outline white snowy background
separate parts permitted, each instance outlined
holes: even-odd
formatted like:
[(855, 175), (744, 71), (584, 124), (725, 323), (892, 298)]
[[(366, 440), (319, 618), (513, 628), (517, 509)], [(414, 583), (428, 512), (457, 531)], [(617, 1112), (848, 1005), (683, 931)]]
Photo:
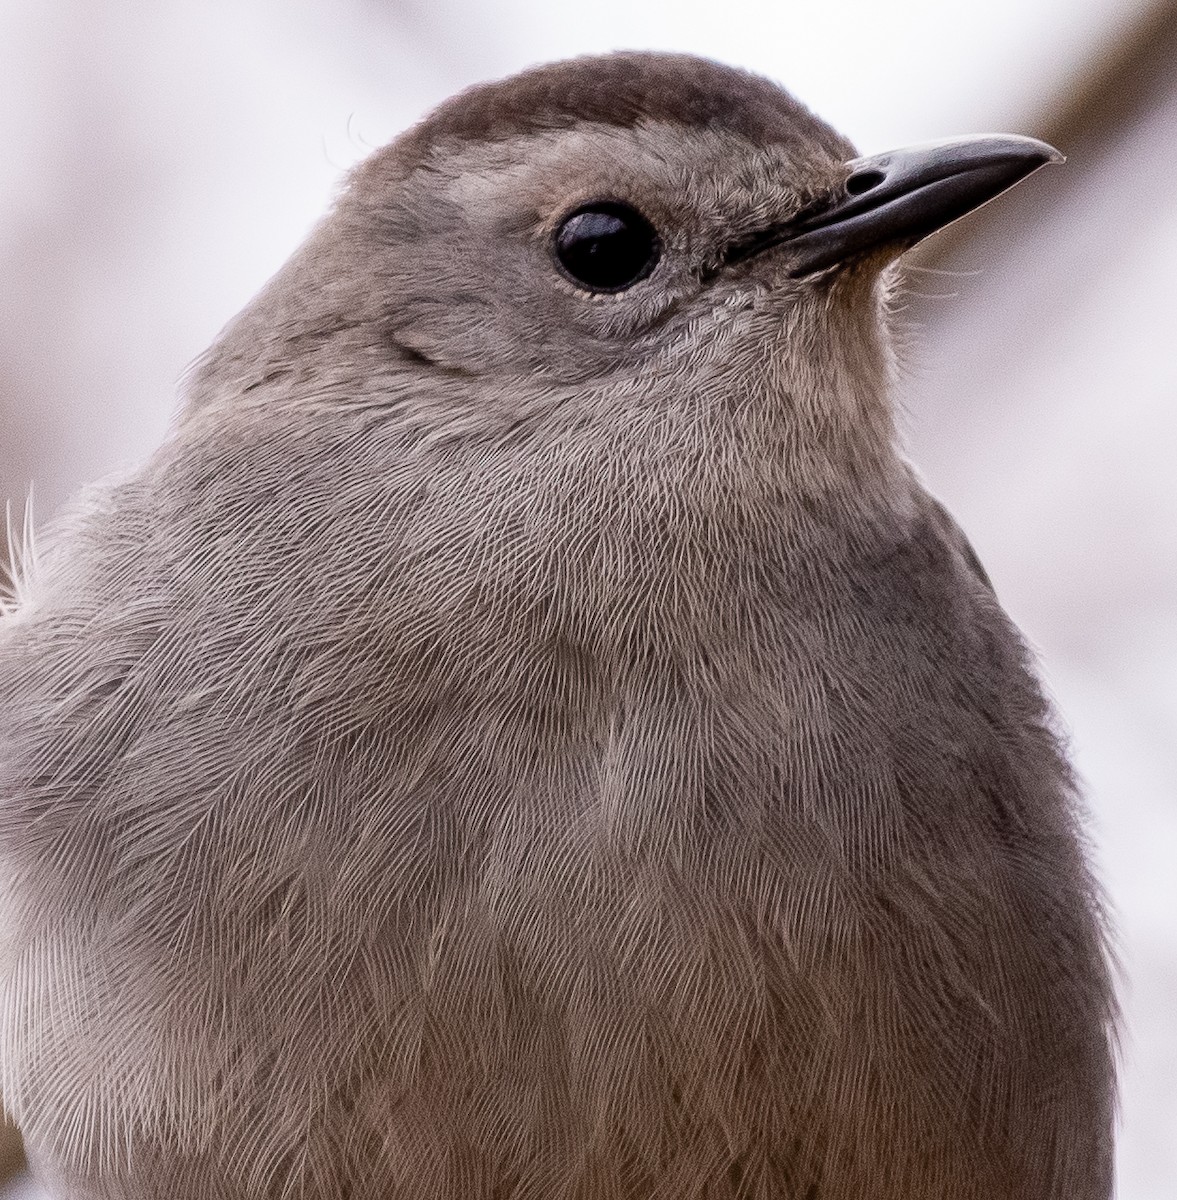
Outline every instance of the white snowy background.
[[(1130, 0), (708, 0), (482, 0), (0, 0), (0, 496), (20, 503), (31, 485), (41, 520), (76, 486), (148, 453), (168, 425), (180, 373), (288, 255), (329, 202), (344, 170), (458, 88), (547, 59), (624, 47), (692, 50), (774, 76), (869, 152), (956, 133), (1041, 130), (1072, 85), (1153, 6)], [(1125, 1060), (1119, 1162), (1120, 1200), (1171, 1200), (1177, 1191), (1177, 287), (1177, 89), (1086, 169), (1081, 187), (1060, 185), (1020, 226), (961, 249), (966, 272), (925, 281), (941, 298), (912, 305), (918, 349), (910, 355), (901, 389), (913, 455), (972, 537), (1006, 604), (1038, 649), (1088, 783), (1101, 865), (1118, 915), (1125, 968)], [(10, 1195), (37, 1193), (26, 1180)]]

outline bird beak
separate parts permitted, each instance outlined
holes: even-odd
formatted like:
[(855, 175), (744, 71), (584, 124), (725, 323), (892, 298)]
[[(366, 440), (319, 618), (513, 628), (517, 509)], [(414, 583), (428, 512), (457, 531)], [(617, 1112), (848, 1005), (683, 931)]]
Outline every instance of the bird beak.
[(1016, 135), (987, 135), (920, 145), (848, 162), (846, 182), (835, 199), (807, 212), (780, 231), (775, 244), (789, 247), (794, 259), (791, 274), (801, 277), (851, 259), (874, 248), (894, 247), (898, 253), (1000, 194), (1046, 163), (1063, 161), (1063, 155), (1042, 141)]

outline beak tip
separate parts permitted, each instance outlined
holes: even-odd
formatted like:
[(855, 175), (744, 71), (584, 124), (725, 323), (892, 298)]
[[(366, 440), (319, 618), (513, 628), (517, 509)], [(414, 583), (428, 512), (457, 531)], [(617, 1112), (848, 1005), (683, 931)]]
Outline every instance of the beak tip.
[(1044, 159), (1044, 165), (1053, 164), (1062, 164), (1067, 161), (1066, 156), (1056, 148), (1045, 142), (1040, 142)]

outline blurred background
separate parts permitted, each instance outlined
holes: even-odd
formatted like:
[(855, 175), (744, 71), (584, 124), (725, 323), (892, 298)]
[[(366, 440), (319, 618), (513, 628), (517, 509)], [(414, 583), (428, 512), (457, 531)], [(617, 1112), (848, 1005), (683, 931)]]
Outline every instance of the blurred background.
[[(966, 132), (1019, 131), (1052, 140), (1070, 159), (924, 246), (909, 276), (901, 398), (911, 455), (970, 535), (1006, 606), (1031, 639), (1066, 720), (1093, 809), (1092, 835), (1120, 926), (1126, 1015), (1119, 1177), (1120, 1200), (1173, 1200), (1177, 1175), (1177, 0), (821, 0), (602, 0), (578, 4), (509, 0), (0, 0), (0, 490), (19, 529), (27, 495), (40, 525), (79, 484), (131, 463), (154, 447), (168, 425), (182, 371), (296, 246), (329, 202), (345, 170), (458, 88), (548, 59), (618, 48), (662, 48), (698, 52), (775, 77), (868, 152)], [(0, 1179), (16, 1170), (16, 1144), (0, 1144)], [(0, 1196), (37, 1196), (35, 1186), (18, 1175)]]

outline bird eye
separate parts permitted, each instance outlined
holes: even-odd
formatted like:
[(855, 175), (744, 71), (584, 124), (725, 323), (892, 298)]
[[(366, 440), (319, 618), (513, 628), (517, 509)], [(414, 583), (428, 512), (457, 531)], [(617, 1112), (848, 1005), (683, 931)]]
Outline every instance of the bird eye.
[(575, 283), (594, 292), (617, 292), (634, 285), (652, 272), (660, 257), (661, 243), (656, 231), (641, 213), (623, 203), (597, 202), (578, 209), (565, 218), (555, 234), (554, 254), (564, 273)]

